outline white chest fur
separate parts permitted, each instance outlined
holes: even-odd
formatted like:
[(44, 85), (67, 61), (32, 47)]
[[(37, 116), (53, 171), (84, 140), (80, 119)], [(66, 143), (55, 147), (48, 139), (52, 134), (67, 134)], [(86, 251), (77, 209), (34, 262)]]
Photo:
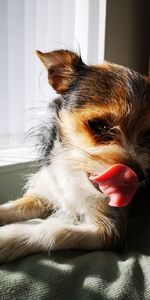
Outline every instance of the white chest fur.
[(60, 161), (60, 157), (58, 160), (56, 159), (48, 166), (43, 167), (35, 174), (29, 179), (28, 185), (27, 194), (34, 194), (45, 200), (52, 202), (54, 206), (58, 208), (61, 212), (61, 214), (64, 214), (69, 217), (73, 218), (77, 215), (85, 215), (88, 222), (88, 220), (90, 213), (90, 208), (96, 205), (97, 200), (100, 198), (100, 194), (93, 186), (89, 181), (87, 175), (82, 171), (76, 170), (72, 170), (70, 166), (66, 165), (64, 161)]

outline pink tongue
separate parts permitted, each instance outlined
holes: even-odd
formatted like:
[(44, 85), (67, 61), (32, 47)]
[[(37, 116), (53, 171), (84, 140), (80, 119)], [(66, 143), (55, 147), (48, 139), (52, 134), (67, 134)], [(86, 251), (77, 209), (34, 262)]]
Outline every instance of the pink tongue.
[(108, 169), (103, 173), (100, 175), (95, 177), (93, 176), (90, 177), (91, 181), (95, 182), (99, 184), (99, 187), (102, 192), (110, 197), (110, 200), (109, 205), (119, 207), (126, 206), (129, 204), (133, 197), (137, 189), (138, 185), (138, 181), (137, 176), (133, 170), (125, 165), (121, 164), (116, 164)]

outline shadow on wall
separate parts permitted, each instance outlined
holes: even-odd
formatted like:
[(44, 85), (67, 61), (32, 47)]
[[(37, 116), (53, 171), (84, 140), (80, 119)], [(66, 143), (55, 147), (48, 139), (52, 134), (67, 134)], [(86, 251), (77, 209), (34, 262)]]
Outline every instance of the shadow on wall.
[(122, 1), (118, 0), (110, 1), (112, 0), (107, 0), (106, 30), (106, 37), (105, 60), (117, 63), (126, 66), (146, 75), (148, 74), (149, 58), (149, 46), (150, 28), (149, 24), (150, 16), (150, 0), (130, 0)]

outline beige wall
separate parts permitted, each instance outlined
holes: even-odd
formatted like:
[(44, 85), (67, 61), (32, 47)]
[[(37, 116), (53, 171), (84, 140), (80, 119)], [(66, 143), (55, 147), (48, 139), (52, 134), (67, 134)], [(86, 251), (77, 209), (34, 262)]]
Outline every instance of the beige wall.
[(136, 70), (144, 74), (148, 73), (149, 52), (150, 30), (150, 19), (149, 14), (150, 4), (150, 0), (107, 0), (106, 28), (106, 39), (105, 60), (113, 62), (127, 66)]

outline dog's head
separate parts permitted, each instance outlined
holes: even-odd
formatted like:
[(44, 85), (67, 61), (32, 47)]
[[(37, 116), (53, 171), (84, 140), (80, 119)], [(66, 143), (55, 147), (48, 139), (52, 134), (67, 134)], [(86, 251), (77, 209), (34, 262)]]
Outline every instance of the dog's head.
[(148, 182), (148, 174), (150, 167), (150, 81), (136, 72), (124, 67), (118, 65), (107, 63), (89, 66), (83, 63), (81, 57), (70, 51), (62, 50), (46, 53), (36, 52), (48, 70), (48, 79), (51, 86), (61, 95), (57, 104), (57, 124), (59, 128), (59, 134), (61, 141), (68, 151), (66, 151), (66, 158), (70, 158), (72, 163), (72, 167), (81, 170), (86, 173), (89, 179), (91, 174), (98, 175), (115, 165), (120, 164), (130, 167), (137, 175), (139, 184)]

